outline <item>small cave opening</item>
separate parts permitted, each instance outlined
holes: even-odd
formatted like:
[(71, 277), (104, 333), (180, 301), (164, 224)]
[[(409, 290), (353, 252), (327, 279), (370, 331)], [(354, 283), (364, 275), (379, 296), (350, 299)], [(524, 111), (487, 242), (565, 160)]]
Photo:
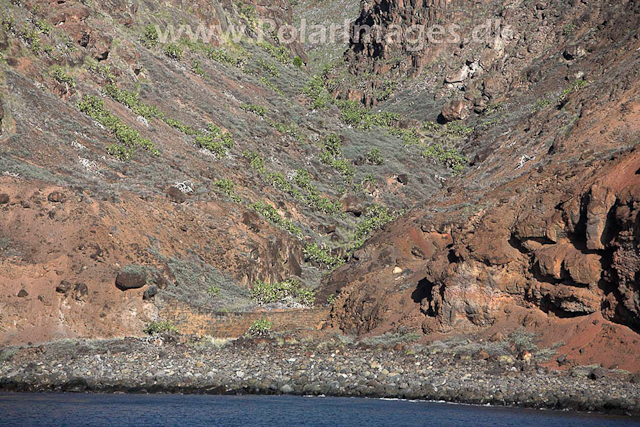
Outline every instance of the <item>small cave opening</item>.
[(418, 283), (415, 290), (412, 293), (411, 297), (413, 301), (417, 304), (421, 304), (425, 297), (429, 303), (429, 307), (426, 314), (430, 316), (435, 316), (433, 309), (433, 304), (431, 304), (433, 300), (433, 290), (436, 284), (432, 282), (426, 278), (422, 278)]

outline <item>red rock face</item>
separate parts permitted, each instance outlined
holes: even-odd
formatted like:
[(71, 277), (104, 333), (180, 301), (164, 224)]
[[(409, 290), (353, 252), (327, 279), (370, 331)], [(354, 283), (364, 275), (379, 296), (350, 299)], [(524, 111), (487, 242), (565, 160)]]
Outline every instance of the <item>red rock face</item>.
[[(446, 190), (369, 241), (355, 260), (335, 273), (327, 283), (327, 293), (342, 291), (332, 314), (335, 327), (359, 333), (379, 333), (408, 327), (431, 333), (491, 330), (496, 325), (509, 326), (505, 319), (513, 319), (514, 307), (545, 316), (550, 332), (560, 320), (577, 323), (594, 315), (626, 326), (633, 338), (640, 329), (639, 219), (640, 199), (640, 156), (635, 148), (640, 132), (639, 78), (628, 74), (630, 54), (638, 48), (636, 40), (622, 36), (619, 28), (639, 24), (640, 11), (635, 3), (600, 2), (592, 9), (573, 1), (564, 5), (578, 20), (573, 22), (557, 2), (543, 2), (532, 8), (506, 8), (486, 3), (383, 1), (366, 6), (358, 22), (376, 23), (388, 34), (392, 24), (431, 23), (475, 13), (504, 18), (519, 35), (512, 39), (497, 37), (492, 45), (429, 46), (415, 53), (402, 45), (378, 44), (371, 38), (352, 43), (346, 57), (353, 74), (372, 72), (371, 87), (359, 95), (369, 104), (378, 82), (402, 76), (421, 76), (402, 87), (430, 100), (445, 121), (466, 120), (468, 124), (480, 119), (492, 102), (502, 101), (513, 114), (508, 126), (490, 136), (477, 127), (465, 150), (474, 158), (475, 170), (448, 184)], [(572, 88), (553, 95), (555, 107), (539, 107), (535, 100), (523, 107), (526, 90), (539, 100), (549, 95), (549, 89), (583, 77), (590, 82), (592, 96), (564, 104), (564, 94), (574, 93)], [(569, 128), (559, 124), (570, 110), (579, 117)], [(609, 40), (617, 40), (621, 55), (613, 54)], [(525, 315), (511, 327), (528, 326)], [(387, 68), (388, 58), (398, 58), (397, 67)], [(591, 37), (583, 38), (587, 28), (599, 28)], [(635, 338), (626, 343), (634, 350), (639, 340)], [(428, 72), (422, 67), (437, 59)], [(612, 141), (615, 131), (626, 135)], [(553, 65), (560, 57), (564, 67)], [(603, 154), (608, 149), (618, 155)], [(465, 102), (474, 103), (468, 111)]]

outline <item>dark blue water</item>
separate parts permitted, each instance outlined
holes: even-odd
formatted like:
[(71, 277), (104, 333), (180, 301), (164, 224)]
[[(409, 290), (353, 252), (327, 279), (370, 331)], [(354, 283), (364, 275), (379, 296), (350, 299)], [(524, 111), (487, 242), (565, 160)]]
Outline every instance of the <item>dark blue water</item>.
[(336, 398), (312, 398), (271, 396), (115, 395), (58, 394), (0, 394), (0, 425), (5, 426), (183, 426), (195, 427), (206, 426), (433, 426), (563, 426), (639, 426), (640, 420), (634, 419), (559, 412), (443, 404), (438, 403)]

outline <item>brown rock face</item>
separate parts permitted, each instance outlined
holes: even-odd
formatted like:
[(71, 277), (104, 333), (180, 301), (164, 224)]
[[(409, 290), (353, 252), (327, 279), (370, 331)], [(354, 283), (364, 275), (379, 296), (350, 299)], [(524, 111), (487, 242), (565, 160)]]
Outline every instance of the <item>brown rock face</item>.
[(442, 112), (442, 117), (445, 122), (451, 122), (466, 119), (469, 114), (469, 110), (467, 104), (462, 100), (451, 100), (443, 107)]

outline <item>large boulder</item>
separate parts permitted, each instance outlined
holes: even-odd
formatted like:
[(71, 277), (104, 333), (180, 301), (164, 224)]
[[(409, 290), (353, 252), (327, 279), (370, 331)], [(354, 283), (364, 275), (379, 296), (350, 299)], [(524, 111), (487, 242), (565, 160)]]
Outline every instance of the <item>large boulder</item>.
[(166, 194), (168, 199), (172, 202), (177, 204), (181, 204), (185, 202), (186, 200), (186, 196), (180, 189), (175, 186), (169, 186), (165, 191)]
[(130, 266), (125, 268), (116, 276), (116, 285), (119, 289), (124, 291), (132, 289), (138, 289), (144, 287), (147, 283), (148, 276), (146, 271), (143, 268)]
[(55, 203), (63, 203), (65, 202), (67, 198), (65, 194), (59, 191), (52, 191), (48, 196), (48, 201)]
[(466, 119), (469, 114), (469, 110), (468, 106), (466, 102), (462, 100), (457, 99), (449, 101), (443, 108), (442, 111), (442, 117), (445, 122), (451, 122)]

